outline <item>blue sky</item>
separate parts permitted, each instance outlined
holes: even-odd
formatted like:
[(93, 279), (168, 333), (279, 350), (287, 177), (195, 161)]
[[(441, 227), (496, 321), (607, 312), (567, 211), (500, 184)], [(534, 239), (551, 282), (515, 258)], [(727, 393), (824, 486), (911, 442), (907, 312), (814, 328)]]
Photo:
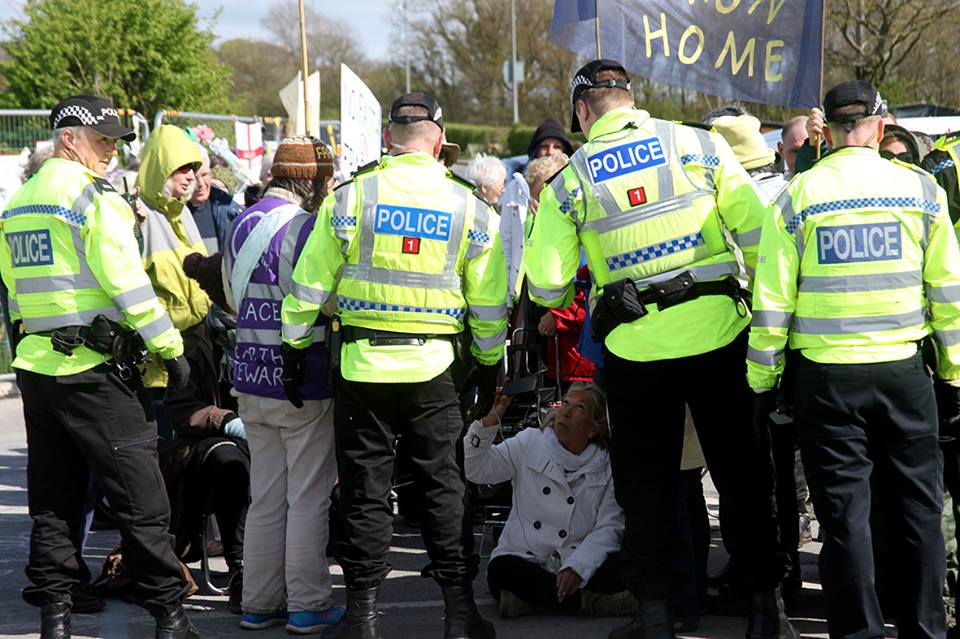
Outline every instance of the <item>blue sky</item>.
[[(399, 0), (306, 0), (316, 9), (329, 17), (346, 23), (353, 31), (358, 41), (365, 45), (367, 56), (374, 59), (387, 59), (390, 35), (394, 28), (392, 22)], [(200, 16), (211, 17), (221, 8), (220, 14), (212, 29), (218, 36), (218, 41), (234, 38), (266, 38), (261, 25), (261, 19), (272, 5), (284, 2), (296, 5), (297, 0), (190, 0), (199, 7)], [(23, 0), (0, 0), (0, 20), (5, 20), (17, 15)]]

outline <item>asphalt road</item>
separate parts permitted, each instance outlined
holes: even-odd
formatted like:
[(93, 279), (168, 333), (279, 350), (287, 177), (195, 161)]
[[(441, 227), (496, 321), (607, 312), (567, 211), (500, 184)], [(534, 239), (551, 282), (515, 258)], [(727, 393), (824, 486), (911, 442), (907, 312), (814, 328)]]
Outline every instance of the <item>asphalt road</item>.
[[(26, 445), (20, 401), (15, 395), (0, 400), (0, 603), (0, 637), (38, 637), (39, 614), (20, 599), (19, 591), (27, 583), (23, 571), (27, 556), (30, 522), (27, 512), (26, 470)], [(439, 590), (433, 582), (420, 576), (419, 570), (428, 562), (422, 542), (414, 531), (398, 526), (395, 532), (390, 560), (394, 568), (381, 592), (382, 623), (386, 639), (440, 638), (442, 634), (442, 606)], [(495, 603), (489, 594), (482, 574), (474, 584), (482, 613), (495, 622), (499, 638), (546, 639), (604, 639), (608, 631), (627, 620), (537, 616), (508, 620), (499, 619)], [(74, 637), (135, 638), (153, 637), (153, 622), (147, 613), (134, 606), (111, 599), (104, 612), (93, 615), (74, 615)], [(225, 597), (199, 595), (187, 600), (188, 613), (205, 637), (287, 637), (281, 626), (256, 632), (240, 630), (238, 617), (228, 612)], [(804, 636), (826, 637), (826, 625), (818, 611), (819, 586), (816, 582), (816, 555), (820, 544), (809, 543), (801, 551), (806, 584), (799, 605), (792, 610), (797, 628)], [(688, 637), (741, 638), (745, 629), (743, 619), (735, 617), (708, 615), (702, 618), (700, 629)], [(86, 552), (87, 561), (93, 571), (98, 570), (106, 554), (117, 542), (117, 533), (110, 531), (93, 533)], [(714, 541), (710, 562), (717, 566), (725, 560), (714, 519)], [(343, 603), (343, 587), (339, 567), (334, 565), (336, 596)], [(716, 515), (716, 495), (708, 492), (708, 502)], [(225, 571), (222, 560), (214, 559), (214, 570)], [(482, 550), (488, 555), (491, 546), (488, 540)], [(194, 574), (199, 579), (198, 564), (193, 564)], [(4, 393), (4, 385), (0, 382), (0, 398)]]

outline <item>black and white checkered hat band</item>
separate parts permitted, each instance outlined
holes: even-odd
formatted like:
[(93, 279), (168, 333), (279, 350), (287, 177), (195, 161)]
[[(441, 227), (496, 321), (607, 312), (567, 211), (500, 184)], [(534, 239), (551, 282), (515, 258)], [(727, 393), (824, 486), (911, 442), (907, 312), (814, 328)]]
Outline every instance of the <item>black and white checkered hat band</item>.
[(62, 120), (68, 117), (73, 116), (79, 119), (83, 125), (88, 126), (96, 125), (98, 121), (96, 117), (85, 107), (77, 105), (68, 105), (61, 110), (57, 115), (52, 128), (57, 128)]

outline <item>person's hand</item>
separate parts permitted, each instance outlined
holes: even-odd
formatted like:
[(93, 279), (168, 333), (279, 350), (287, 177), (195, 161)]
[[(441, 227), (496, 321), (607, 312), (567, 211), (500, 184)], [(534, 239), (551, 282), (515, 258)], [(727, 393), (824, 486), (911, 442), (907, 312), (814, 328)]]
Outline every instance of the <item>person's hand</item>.
[(545, 337), (551, 337), (555, 335), (557, 328), (556, 321), (552, 313), (548, 311), (542, 316), (538, 326), (538, 332)]
[(490, 411), (493, 407), (496, 394), (498, 377), (501, 369), (500, 364), (488, 365), (483, 365), (478, 363), (471, 374), (472, 380), (477, 388), (477, 397), (476, 402), (471, 411), (471, 420), (479, 419)]
[(940, 437), (942, 441), (956, 440), (960, 431), (960, 388), (948, 384), (940, 379), (935, 384), (936, 400), (938, 411)]
[(571, 568), (565, 568), (556, 574), (556, 590), (558, 602), (562, 602), (568, 597), (577, 592), (583, 579)]
[(538, 211), (539, 203), (538, 199), (530, 199), (528, 205), (528, 214), (531, 214), (535, 216)]
[(825, 119), (823, 111), (816, 107), (811, 109), (806, 125), (807, 137), (807, 144), (815, 148), (819, 147), (820, 143), (824, 140), (823, 133), (825, 126)]
[(753, 398), (752, 413), (752, 417), (754, 428), (766, 428), (768, 423), (770, 414), (776, 410), (777, 391), (771, 389), (754, 394)]
[(170, 390), (183, 390), (188, 384), (190, 379), (191, 369), (187, 359), (182, 355), (174, 358), (163, 360), (168, 374), (168, 381), (167, 388)]
[(487, 428), (499, 426), (507, 408), (512, 401), (512, 397), (503, 395), (502, 389), (497, 391), (493, 405), (487, 415), (482, 418), (481, 425)]
[(283, 364), (281, 382), (284, 392), (288, 400), (295, 408), (300, 409), (304, 406), (303, 401), (302, 389), (305, 379), (305, 364), (307, 349), (299, 349), (284, 343), (281, 347), (281, 355)]
[(138, 186), (132, 193), (135, 198), (135, 204), (134, 211), (139, 223), (144, 224), (146, 220), (148, 212), (145, 204), (139, 196), (140, 190)]

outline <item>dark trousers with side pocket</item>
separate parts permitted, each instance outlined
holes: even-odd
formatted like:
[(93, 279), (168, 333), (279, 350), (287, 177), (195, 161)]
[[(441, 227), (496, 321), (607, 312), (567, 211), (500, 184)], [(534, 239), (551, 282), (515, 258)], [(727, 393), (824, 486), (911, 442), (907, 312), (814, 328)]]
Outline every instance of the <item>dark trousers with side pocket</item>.
[(434, 579), (442, 586), (471, 582), (477, 573), (478, 559), (474, 553), (473, 532), (465, 505), (465, 485), (462, 468), (462, 443), (463, 421), (450, 369), (433, 379), (416, 383), (366, 383), (337, 380), (334, 414), (340, 493), (339, 508), (342, 520), (342, 535), (335, 551), (349, 588), (369, 588), (379, 586), (391, 569), (386, 557), (391, 543), (393, 515), (389, 503), (395, 464), (394, 444), (397, 435), (402, 435), (413, 483), (419, 495), (422, 535), (431, 562), (421, 573)]
[(932, 383), (919, 354), (901, 361), (870, 364), (820, 364), (798, 357), (795, 417), (803, 461), (817, 517), (825, 537), (819, 560), (830, 637), (864, 639), (884, 636), (883, 616), (876, 595), (871, 525), (871, 475), (884, 498), (890, 533), (891, 581), (898, 593), (893, 597), (899, 638), (940, 638), (945, 636), (945, 613), (941, 594), (946, 566), (941, 528), (943, 463), (938, 441), (937, 413)]
[(676, 359), (641, 362), (625, 360), (605, 350), (605, 385), (613, 428), (610, 449), (615, 495), (625, 514), (625, 528), (620, 559), (625, 582), (639, 600), (669, 600), (674, 559), (681, 551), (677, 529), (677, 502), (686, 404), (690, 407), (696, 431), (720, 499), (720, 526), (724, 544), (734, 560), (733, 582), (747, 592), (770, 590), (785, 576), (787, 560), (780, 552), (774, 493), (774, 469), (768, 428), (755, 429), (751, 417), (752, 394), (745, 381), (747, 331), (743, 331), (732, 343), (711, 352)]
[(115, 375), (107, 364), (81, 373), (55, 377), (20, 370), (18, 380), (23, 400), (28, 450), (27, 480), (29, 512), (33, 521), (27, 575), (33, 585), (23, 589), (24, 600), (36, 606), (59, 601), (70, 602), (70, 587), (82, 580), (83, 569), (78, 550), (83, 530), (82, 513), (89, 475), (92, 470), (118, 521), (123, 544), (125, 565), (133, 577), (138, 601), (152, 611), (179, 603), (187, 590), (183, 575), (173, 550), (173, 539), (169, 532), (169, 503), (157, 462), (155, 425), (148, 423), (137, 393)]

